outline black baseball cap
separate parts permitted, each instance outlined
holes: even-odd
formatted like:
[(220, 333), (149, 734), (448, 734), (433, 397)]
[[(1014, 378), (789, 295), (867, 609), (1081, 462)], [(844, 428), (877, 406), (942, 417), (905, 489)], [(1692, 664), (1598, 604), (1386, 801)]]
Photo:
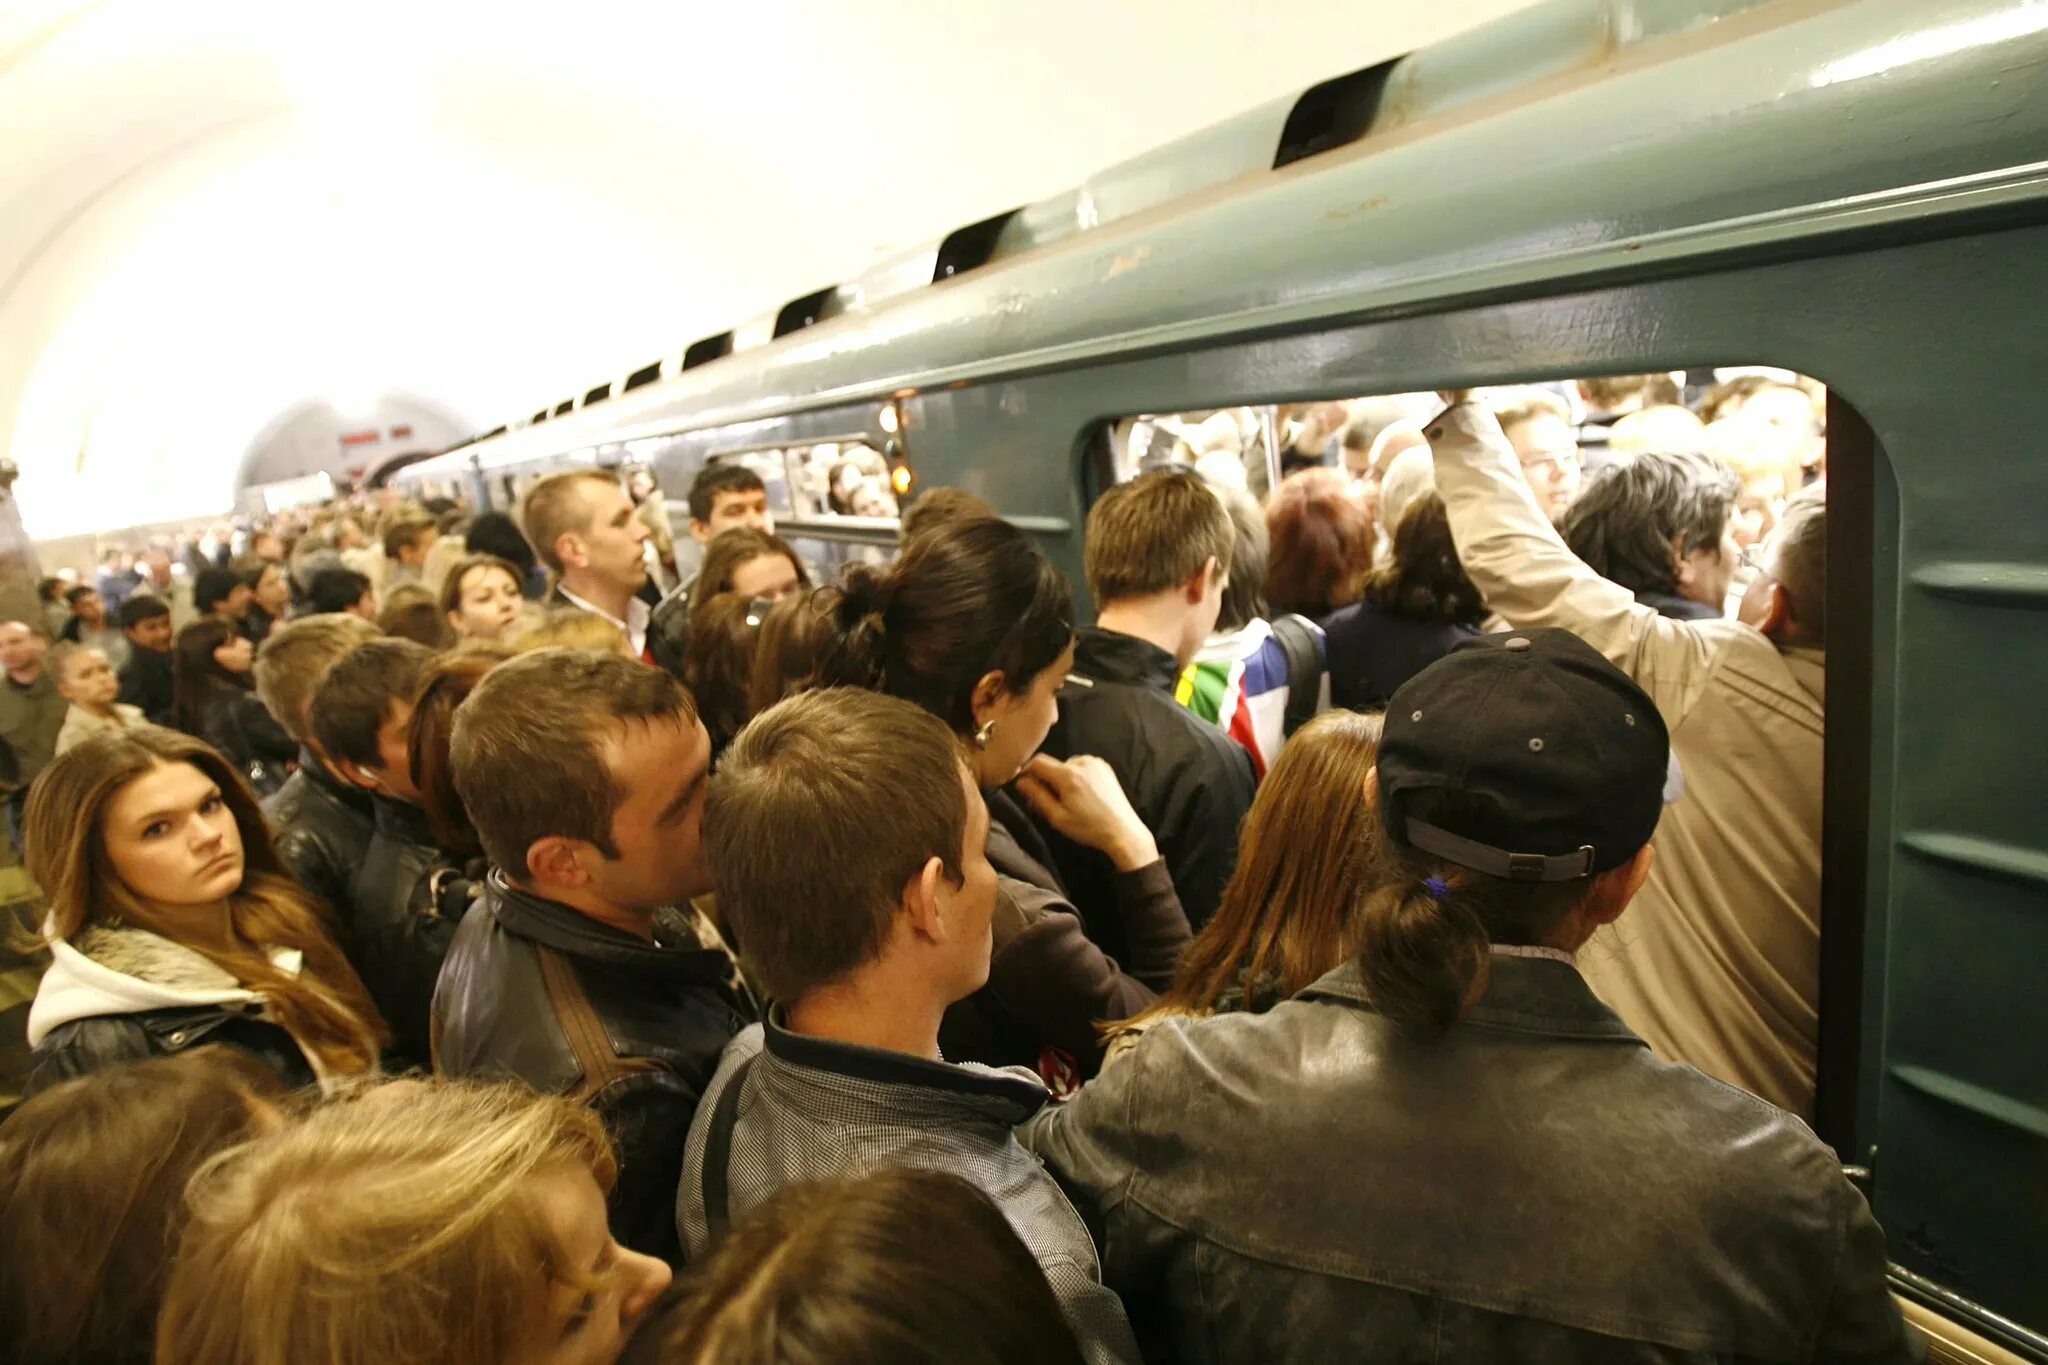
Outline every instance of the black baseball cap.
[[(1596, 875), (1623, 865), (1649, 841), (1676, 784), (1666, 727), (1653, 701), (1634, 681), (1574, 634), (1562, 629), (1532, 629), (1470, 638), (1405, 683), (1389, 700), (1377, 759), (1382, 819), (1393, 840), (1495, 878), (1555, 882)], [(1413, 816), (1411, 797), (1429, 789), (1468, 793), (1480, 798), (1477, 811), (1438, 823)]]

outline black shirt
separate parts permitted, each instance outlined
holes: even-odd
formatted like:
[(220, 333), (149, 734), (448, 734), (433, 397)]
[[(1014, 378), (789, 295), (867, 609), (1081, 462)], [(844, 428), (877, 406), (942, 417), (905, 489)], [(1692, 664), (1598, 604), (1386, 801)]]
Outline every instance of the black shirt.
[[(1180, 669), (1171, 653), (1133, 636), (1087, 626), (1077, 633), (1075, 673), (1060, 693), (1061, 715), (1047, 738), (1044, 751), (1061, 759), (1087, 753), (1102, 758), (1116, 773), (1136, 812), (1155, 836), (1192, 927), (1197, 930), (1213, 916), (1235, 865), (1239, 826), (1252, 801), (1256, 783), (1249, 755), (1233, 739), (1180, 706), (1172, 694)], [(1100, 908), (1116, 904), (1112, 865), (1106, 855), (1078, 846), (1048, 828), (1043, 830), (1063, 881), (1095, 940), (1120, 961), (1130, 959), (1120, 926), (1103, 915)]]
[(149, 722), (166, 727), (174, 726), (173, 666), (171, 653), (134, 646), (128, 660), (119, 671), (119, 701), (140, 707)]
[(1449, 652), (1461, 640), (1480, 633), (1472, 625), (1417, 621), (1361, 602), (1338, 610), (1320, 622), (1325, 635), (1326, 664), (1333, 706), (1356, 710), (1383, 708), (1393, 692), (1414, 675)]

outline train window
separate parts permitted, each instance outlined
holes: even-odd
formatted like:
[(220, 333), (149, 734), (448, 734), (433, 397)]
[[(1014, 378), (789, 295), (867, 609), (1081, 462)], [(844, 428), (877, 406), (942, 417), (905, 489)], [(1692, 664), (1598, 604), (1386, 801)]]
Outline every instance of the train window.
[(882, 562), (893, 555), (899, 511), (897, 488), (908, 486), (908, 467), (891, 460), (866, 440), (842, 437), (763, 448), (718, 453), (710, 457), (718, 463), (743, 465), (761, 478), (778, 530), (810, 565), (829, 574), (848, 562)]
[[(1854, 859), (1833, 863), (1842, 876), (1821, 880), (1824, 801), (1839, 800), (1843, 815), (1869, 806), (1848, 769), (1830, 765), (1823, 724), (1829, 683), (1846, 694), (1854, 675), (1823, 672), (1829, 577), (1853, 581), (1853, 533), (1838, 537), (1834, 564), (1814, 505), (1827, 496), (1826, 392), (1790, 371), (1751, 368), (1580, 378), (1470, 391), (1494, 410), (1542, 518), (1479, 496), (1450, 508), (1451, 531), (1491, 526), (1486, 555), (1461, 564), (1439, 553), (1446, 513), (1434, 495), (1437, 467), (1423, 429), (1445, 405), (1438, 392), (1400, 393), (1135, 415), (1107, 425), (1095, 447), (1099, 488), (1163, 467), (1193, 470), (1272, 535), (1259, 593), (1237, 599), (1245, 621), (1209, 641), (1207, 662), (1233, 663), (1246, 639), (1257, 649), (1262, 616), (1299, 613), (1323, 623), (1335, 704), (1378, 708), (1415, 670), (1489, 623), (1571, 628), (1630, 669), (1667, 715), (1686, 795), (1663, 816), (1668, 835), (1645, 912), (1589, 946), (1580, 961), (1595, 989), (1653, 1046), (1807, 1117), (1835, 1112), (1857, 1084), (1854, 1052), (1835, 1041), (1859, 1027), (1862, 907), (1836, 900), (1854, 895)], [(1686, 685), (1695, 644), (1645, 626), (1640, 607), (1678, 623), (1739, 616), (1775, 644), (1778, 666), (1724, 671)], [(1861, 486), (1851, 418), (1840, 433), (1845, 497)], [(1668, 1000), (1658, 973), (1692, 959), (1706, 963)], [(1594, 574), (1629, 591), (1640, 608), (1624, 615), (1612, 594), (1582, 589)], [(1715, 651), (1750, 648), (1750, 633), (1698, 638)], [(1834, 612), (1846, 639), (1854, 612)], [(1826, 896), (1828, 943), (1818, 934)]]
[[(1713, 457), (1732, 470), (1739, 483), (1735, 532), (1744, 547), (1764, 539), (1790, 495), (1825, 476), (1825, 392), (1818, 383), (1790, 371), (1762, 366), (1584, 379), (1474, 390), (1500, 414), (1526, 474), (1558, 516), (1587, 479), (1644, 451), (1695, 452)], [(1420, 392), (1136, 415), (1108, 425), (1101, 448), (1103, 483), (1122, 482), (1156, 466), (1190, 467), (1215, 484), (1264, 496), (1276, 481), (1310, 467), (1341, 470), (1371, 506), (1391, 463), (1405, 450), (1423, 445), (1420, 426), (1443, 406), (1437, 392)]]

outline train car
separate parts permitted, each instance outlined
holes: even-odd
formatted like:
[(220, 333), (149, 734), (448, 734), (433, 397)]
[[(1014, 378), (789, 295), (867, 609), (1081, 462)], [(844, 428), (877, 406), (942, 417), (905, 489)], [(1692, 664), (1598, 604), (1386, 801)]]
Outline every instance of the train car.
[(1098, 175), (1066, 194), (988, 219), (642, 368), (632, 388), (537, 413), (442, 457), (480, 471), (524, 468), (643, 446), (673, 495), (706, 458), (743, 458), (784, 473), (775, 495), (785, 529), (810, 541), (885, 552), (892, 522), (818, 502), (817, 466), (886, 464), (896, 482), (967, 487), (1005, 511), (1081, 584), (1080, 528), (1092, 497), (1120, 472), (1115, 434), (1139, 415), (1737, 364), (1773, 365), (1824, 381), (1831, 530), (1818, 1129), (1862, 1179), (1889, 1237), (1897, 1292), (1953, 1359), (2048, 1360), (2048, 1017), (2032, 970), (2048, 961), (2048, 740), (2038, 690), (2048, 671), (2048, 472), (2034, 383), (2048, 365), (2048, 331), (2036, 313), (2048, 270), (2048, 6), (2009, 0), (1555, 0), (1439, 46), (1338, 77)]

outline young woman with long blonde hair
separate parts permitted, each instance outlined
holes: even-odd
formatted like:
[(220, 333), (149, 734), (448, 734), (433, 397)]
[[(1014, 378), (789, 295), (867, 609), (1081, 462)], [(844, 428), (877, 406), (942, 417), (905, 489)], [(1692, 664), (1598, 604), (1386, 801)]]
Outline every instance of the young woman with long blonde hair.
[(1355, 949), (1357, 899), (1366, 887), (1380, 841), (1377, 818), (1364, 799), (1364, 781), (1374, 765), (1382, 723), (1379, 714), (1337, 710), (1318, 715), (1291, 738), (1262, 783), (1242, 829), (1237, 863), (1215, 916), (1193, 940), (1181, 960), (1173, 985), (1153, 1006), (1109, 1030), (1109, 1061), (1119, 1057), (1151, 1023), (1162, 1017), (1265, 1010), (1290, 997), (1344, 961)]
[(212, 1042), (251, 1051), (272, 1063), (289, 1084), (323, 1083), (374, 1070), (389, 1033), (338, 943), (323, 904), (289, 878), (275, 851), (256, 798), (231, 763), (204, 742), (168, 729), (142, 727), (95, 736), (45, 767), (28, 796), (25, 819), (28, 870), (44, 894), (52, 960), (30, 1013), (31, 1089), (109, 1066)]
[(667, 1264), (620, 1247), (608, 1231), (605, 1200), (617, 1167), (601, 1118), (581, 1104), (507, 1085), (401, 1081), (316, 1110), (279, 1134), (224, 1153), (194, 1179), (189, 1216), (158, 1319), (157, 1365), (386, 1365), (390, 1362), (433, 1362), (437, 1365), (611, 1365), (671, 1277)]

